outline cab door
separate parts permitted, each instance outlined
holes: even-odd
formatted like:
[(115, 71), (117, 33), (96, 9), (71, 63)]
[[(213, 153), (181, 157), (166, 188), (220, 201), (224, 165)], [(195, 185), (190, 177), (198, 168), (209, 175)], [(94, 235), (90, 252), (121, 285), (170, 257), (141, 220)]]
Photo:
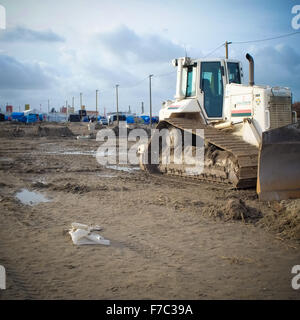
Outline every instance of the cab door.
[(223, 61), (202, 61), (200, 69), (200, 86), (201, 92), (203, 96), (203, 102), (204, 110), (206, 114), (207, 118), (222, 118), (223, 113), (224, 89), (226, 81), (225, 77), (224, 66)]

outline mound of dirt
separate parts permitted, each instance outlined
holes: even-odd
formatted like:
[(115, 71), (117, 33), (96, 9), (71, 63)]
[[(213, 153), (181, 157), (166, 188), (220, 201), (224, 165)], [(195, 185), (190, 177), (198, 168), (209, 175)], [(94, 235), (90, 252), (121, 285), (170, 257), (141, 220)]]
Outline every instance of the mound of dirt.
[(25, 131), (21, 129), (18, 126), (14, 128), (8, 128), (7, 126), (0, 129), (0, 137), (7, 138), (21, 137), (25, 135)]
[(252, 222), (257, 220), (261, 217), (261, 213), (257, 210), (254, 208), (247, 207), (243, 200), (234, 198), (230, 198), (224, 205), (218, 206), (214, 205), (208, 208), (209, 209), (205, 212), (210, 216), (212, 216), (216, 218), (220, 218), (226, 220), (224, 221), (235, 220), (241, 220), (246, 222), (250, 221)]
[(39, 188), (37, 189), (47, 188), (51, 185), (43, 182), (38, 181), (36, 182), (35, 182), (31, 184), (33, 188)]
[(72, 131), (67, 127), (53, 127), (43, 126), (39, 126), (36, 131), (37, 136), (42, 137), (71, 137), (74, 135)]
[(106, 127), (101, 124), (97, 122), (95, 125), (94, 129), (97, 130), (99, 130), (104, 128)]
[(91, 191), (91, 189), (89, 186), (85, 185), (74, 184), (70, 183), (67, 183), (63, 185), (58, 185), (52, 186), (52, 190), (58, 191), (62, 191), (69, 192), (76, 194), (82, 194)]
[(259, 223), (262, 226), (274, 232), (278, 233), (281, 237), (296, 240), (300, 240), (300, 198), (295, 200), (283, 201), (271, 204), (270, 205), (272, 210), (263, 216)]
[(10, 123), (4, 125), (0, 127), (0, 138), (17, 138), (28, 137), (32, 138), (47, 137), (73, 137), (74, 135), (72, 131), (66, 126), (62, 126), (56, 125), (57, 126), (49, 125), (31, 124), (15, 123), (14, 122), (12, 126)]
[[(127, 128), (127, 136), (130, 132), (131, 131), (135, 129), (143, 129), (146, 133), (149, 138), (151, 135), (151, 129), (147, 127), (143, 126), (145, 127), (138, 128), (140, 127), (132, 128)], [(111, 128), (114, 132), (117, 137), (119, 136), (119, 127), (117, 126), (115, 126)]]

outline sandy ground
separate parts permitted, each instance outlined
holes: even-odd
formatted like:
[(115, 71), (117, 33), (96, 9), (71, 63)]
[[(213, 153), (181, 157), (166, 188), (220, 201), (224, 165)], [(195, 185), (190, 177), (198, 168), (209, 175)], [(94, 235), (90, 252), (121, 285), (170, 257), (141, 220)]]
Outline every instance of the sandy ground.
[[(254, 190), (232, 190), (227, 187), (205, 183), (187, 182), (175, 177), (149, 176), (133, 167), (126, 171), (117, 170), (99, 165), (92, 153), (100, 146), (96, 140), (77, 140), (73, 137), (54, 137), (50, 136), (30, 138), (22, 135), (27, 129), (22, 128), (22, 132), (16, 137), (0, 134), (0, 264), (5, 266), (7, 274), (7, 290), (0, 290), (0, 299), (300, 299), (300, 290), (291, 289), (292, 266), (300, 263), (299, 241), (286, 238), (259, 223), (263, 216), (268, 216), (281, 210), (276, 206), (259, 202)], [(111, 246), (75, 246), (66, 231), (72, 222), (97, 224), (103, 227), (102, 235), (111, 241)], [(23, 205), (14, 195), (23, 188), (39, 191), (52, 201), (33, 205)], [(222, 213), (232, 200), (239, 203), (240, 199), (250, 216), (244, 220), (227, 219)], [(86, 132), (86, 127), (74, 123), (70, 129), (76, 134)]]

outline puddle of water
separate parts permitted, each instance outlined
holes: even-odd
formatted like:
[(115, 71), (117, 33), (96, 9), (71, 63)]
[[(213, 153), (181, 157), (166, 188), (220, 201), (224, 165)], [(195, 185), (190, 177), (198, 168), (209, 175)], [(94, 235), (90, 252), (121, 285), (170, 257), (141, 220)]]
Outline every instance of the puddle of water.
[(39, 193), (27, 190), (28, 189), (22, 189), (21, 191), (16, 193), (16, 198), (24, 204), (27, 205), (34, 205), (38, 204), (42, 202), (48, 202), (52, 201), (48, 199), (43, 195)]
[(140, 170), (140, 168), (138, 167), (129, 167), (123, 166), (111, 165), (107, 165), (106, 168), (116, 170), (128, 172), (131, 172)]
[(11, 162), (14, 160), (12, 158), (2, 157), (0, 159), (1, 162)]
[(98, 177), (105, 178), (113, 178), (118, 177), (116, 175), (108, 174), (97, 174)]
[[(97, 150), (88, 150), (84, 151), (72, 150), (73, 149), (65, 150), (65, 149), (63, 150), (49, 151), (44, 153), (50, 154), (61, 155), (90, 155), (96, 158)], [(113, 151), (109, 150), (110, 151), (106, 150), (104, 152), (100, 152), (97, 156), (104, 157), (116, 155), (126, 155), (126, 152)]]
[(47, 152), (48, 154), (65, 155), (91, 155), (95, 157), (96, 155), (96, 151), (92, 150), (93, 151), (73, 151), (57, 150), (59, 151)]

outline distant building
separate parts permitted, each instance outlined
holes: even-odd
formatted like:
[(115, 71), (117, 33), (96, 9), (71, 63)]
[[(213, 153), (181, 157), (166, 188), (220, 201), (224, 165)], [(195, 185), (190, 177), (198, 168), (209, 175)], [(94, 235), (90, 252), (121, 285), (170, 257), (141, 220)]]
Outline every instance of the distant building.
[(68, 106), (68, 114), (71, 114), (75, 112), (75, 111), (74, 107), (72, 107)]
[(96, 116), (100, 113), (98, 111), (92, 110), (86, 110), (87, 117), (88, 116)]
[(6, 108), (6, 112), (8, 113), (12, 113), (13, 111), (13, 106), (9, 105), (7, 105)]

